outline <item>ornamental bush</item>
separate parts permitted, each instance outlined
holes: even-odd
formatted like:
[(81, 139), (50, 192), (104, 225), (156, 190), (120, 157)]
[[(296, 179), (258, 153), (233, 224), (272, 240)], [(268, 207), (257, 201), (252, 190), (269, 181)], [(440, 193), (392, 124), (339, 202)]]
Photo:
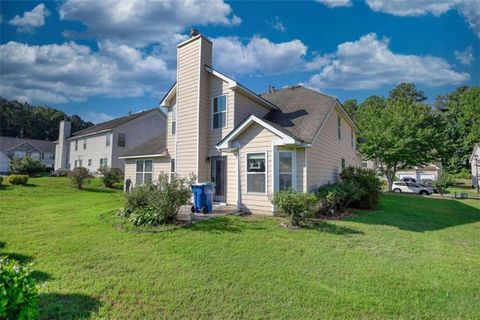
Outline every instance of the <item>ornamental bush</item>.
[(36, 319), (38, 316), (38, 293), (35, 281), (32, 275), (32, 271), (29, 266), (24, 265), (17, 261), (0, 257), (0, 319)]
[(0, 176), (0, 188), (3, 184), (3, 176)]
[(363, 192), (362, 196), (355, 200), (350, 203), (349, 206), (362, 209), (375, 209), (378, 205), (380, 200), (382, 187), (382, 183), (374, 170), (361, 168), (357, 167), (349, 167), (340, 172), (340, 180), (345, 183), (354, 183), (360, 187)]
[(54, 171), (52, 175), (54, 177), (67, 177), (69, 174), (69, 170), (65, 169), (58, 169)]
[(27, 175), (18, 175), (14, 174), (16, 175), (9, 175), (7, 178), (7, 182), (12, 185), (26, 185), (29, 179), (29, 176)]
[(321, 186), (316, 191), (316, 195), (320, 203), (320, 212), (325, 215), (334, 214), (339, 211), (342, 211), (356, 201), (359, 201), (365, 194), (365, 192), (358, 183), (350, 181), (346, 182), (341, 181), (341, 182), (334, 183)]
[(78, 189), (82, 189), (84, 184), (89, 182), (93, 177), (89, 170), (83, 167), (79, 167), (75, 168), (69, 172), (69, 175), (72, 185)]
[(123, 172), (120, 168), (101, 167), (100, 171), (102, 175), (101, 179), (105, 187), (110, 188), (112, 188), (114, 184), (122, 181), (124, 177)]
[(452, 186), (453, 186), (455, 181), (451, 175), (445, 173), (433, 181), (432, 185), (434, 189), (435, 189), (439, 192), (438, 193), (443, 195), (446, 191), (446, 189)]
[(138, 226), (143, 225), (155, 226), (154, 225), (174, 223), (178, 220), (178, 213), (181, 206), (189, 204), (191, 197), (191, 186), (195, 181), (195, 177), (191, 176), (187, 178), (178, 177), (174, 180), (170, 182), (167, 174), (161, 174), (156, 184), (151, 183), (133, 188), (131, 192), (125, 194), (125, 203), (122, 215), (128, 218), (133, 224)]
[(282, 212), (284, 213), (289, 220), (289, 223), (293, 226), (301, 226), (308, 218), (312, 216), (317, 206), (317, 199), (313, 193), (306, 193), (295, 191), (291, 189), (283, 190), (279, 192), (275, 192), (272, 199), (272, 203)]
[(18, 174), (25, 174), (30, 175), (41, 172), (45, 171), (46, 169), (45, 165), (38, 160), (35, 160), (29, 157), (26, 157), (22, 159), (14, 158), (10, 166), (10, 169), (13, 173)]

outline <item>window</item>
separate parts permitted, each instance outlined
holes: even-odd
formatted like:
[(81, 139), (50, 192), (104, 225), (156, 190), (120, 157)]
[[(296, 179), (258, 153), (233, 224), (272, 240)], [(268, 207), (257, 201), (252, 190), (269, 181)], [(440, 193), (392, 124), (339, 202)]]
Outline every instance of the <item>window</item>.
[(125, 147), (126, 145), (126, 135), (123, 133), (119, 133), (118, 136), (118, 141), (117, 146), (120, 147)]
[(170, 181), (173, 181), (175, 179), (176, 165), (175, 159), (171, 159), (171, 163), (170, 176)]
[(111, 141), (112, 135), (111, 133), (107, 133), (106, 138), (106, 146), (110, 146), (111, 145)]
[(213, 129), (222, 128), (226, 127), (226, 95), (223, 95), (215, 97), (212, 100), (212, 106), (213, 126), (212, 124)]
[(337, 119), (338, 135), (338, 139), (341, 140), (342, 138), (341, 122), (341, 119), (340, 115), (337, 115)]
[(152, 160), (137, 160), (136, 163), (136, 185), (144, 185), (142, 184), (148, 183), (152, 181), (153, 172), (152, 171)]
[(288, 151), (280, 151), (279, 154), (279, 190), (285, 190), (289, 188), (292, 188), (293, 164), (292, 158), (293, 153)]
[(343, 171), (346, 167), (346, 163), (344, 158), (342, 158), (341, 161), (341, 167)]
[(75, 151), (79, 150), (78, 149), (78, 140), (75, 140)]
[(86, 137), (83, 141), (83, 149), (84, 151), (87, 147), (87, 141)]
[(362, 161), (361, 166), (363, 168), (367, 168), (368, 166), (368, 162), (366, 161)]
[(31, 155), (30, 155), (32, 159), (36, 160), (40, 160), (40, 153), (34, 152), (35, 153), (31, 153)]
[(74, 168), (81, 167), (82, 167), (82, 160), (75, 160), (74, 163)]
[(100, 168), (103, 168), (108, 166), (108, 162), (107, 158), (101, 158), (100, 161)]
[(354, 146), (354, 133), (352, 128), (351, 130), (351, 147), (353, 150)]
[(14, 154), (14, 158), (23, 159), (25, 157), (26, 153), (25, 151), (15, 151)]
[(88, 166), (91, 166), (92, 164), (92, 159), (88, 159)]
[(246, 169), (247, 177), (247, 192), (258, 193), (266, 193), (266, 170), (265, 165), (266, 157), (266, 153), (251, 153), (247, 155), (247, 171)]
[(172, 107), (171, 112), (171, 134), (174, 135), (176, 134), (176, 127), (177, 111), (177, 107), (176, 105)]

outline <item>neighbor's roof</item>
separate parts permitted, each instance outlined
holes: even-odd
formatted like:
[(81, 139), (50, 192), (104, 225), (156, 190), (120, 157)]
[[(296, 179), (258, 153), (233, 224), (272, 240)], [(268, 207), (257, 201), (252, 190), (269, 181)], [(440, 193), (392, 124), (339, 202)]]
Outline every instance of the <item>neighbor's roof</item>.
[(73, 133), (69, 139), (75, 138), (86, 135), (91, 134), (102, 131), (110, 130), (115, 128), (130, 121), (137, 119), (144, 115), (148, 113), (155, 112), (155, 111), (160, 112), (163, 117), (165, 117), (164, 113), (158, 108), (154, 108), (152, 109), (136, 113), (104, 122), (87, 128)]
[(287, 131), (294, 137), (308, 143), (312, 143), (318, 131), (335, 105), (338, 101), (337, 99), (299, 85), (283, 89), (261, 94), (262, 97), (271, 102), (279, 108), (279, 110), (273, 110), (266, 115), (264, 119)]
[(13, 148), (25, 142), (27, 142), (44, 153), (48, 152), (53, 153), (55, 152), (55, 146), (53, 141), (41, 140), (31, 139), (12, 137), (0, 136), (0, 151), (7, 152)]
[(121, 157), (145, 156), (146, 155), (167, 155), (166, 144), (166, 134), (160, 134), (140, 145), (125, 152)]

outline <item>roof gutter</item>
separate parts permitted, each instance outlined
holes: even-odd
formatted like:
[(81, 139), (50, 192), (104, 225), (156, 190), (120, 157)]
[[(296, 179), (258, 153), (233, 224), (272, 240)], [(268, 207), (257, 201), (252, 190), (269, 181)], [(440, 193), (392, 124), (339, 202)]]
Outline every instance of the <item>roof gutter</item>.
[(159, 153), (161, 154), (157, 154), (141, 155), (135, 155), (123, 156), (117, 157), (120, 159), (137, 159), (148, 158), (159, 157), (163, 157), (169, 155), (166, 153)]

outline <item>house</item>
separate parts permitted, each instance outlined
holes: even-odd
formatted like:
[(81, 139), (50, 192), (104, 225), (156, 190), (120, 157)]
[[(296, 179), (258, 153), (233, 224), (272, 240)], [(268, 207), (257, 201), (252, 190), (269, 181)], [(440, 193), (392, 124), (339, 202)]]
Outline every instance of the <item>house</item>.
[(480, 169), (480, 142), (476, 143), (474, 147), (470, 158), (471, 168), (472, 185), (474, 188), (478, 188), (480, 173), (479, 174)]
[(72, 169), (76, 167), (84, 167), (93, 172), (97, 171), (102, 167), (115, 167), (124, 169), (124, 160), (119, 159), (119, 155), (123, 154), (126, 150), (135, 148), (143, 143), (160, 134), (165, 132), (166, 115), (158, 108), (153, 109), (132, 114), (95, 125), (71, 134), (71, 123), (66, 120), (60, 122), (59, 131), (59, 138), (55, 143), (55, 169)]
[(161, 172), (169, 174), (172, 178), (193, 173), (199, 182), (212, 181), (216, 184), (214, 201), (231, 205), (236, 205), (238, 209), (250, 212), (272, 214), (274, 209), (269, 198), (273, 192), (290, 187), (300, 191), (311, 191), (323, 184), (337, 179), (343, 167), (357, 165), (356, 144), (358, 128), (337, 99), (301, 86), (296, 86), (275, 90), (259, 95), (212, 67), (212, 42), (197, 32), (193, 32), (192, 37), (177, 46), (177, 80), (160, 103), (167, 111), (167, 128), (166, 135), (147, 141), (136, 149), (126, 152), (121, 158), (125, 160), (125, 179), (130, 178), (135, 186), (157, 178)]
[(55, 147), (52, 141), (19, 138), (0, 136), (0, 174), (8, 174), (10, 171), (10, 163), (15, 158), (22, 159), (27, 156), (40, 161), (48, 168), (53, 168), (54, 162)]
[(442, 164), (439, 162), (435, 163), (429, 163), (423, 166), (418, 166), (408, 169), (397, 171), (396, 176), (399, 180), (407, 177), (415, 178), (413, 179), (420, 180), (427, 179), (434, 180), (438, 179), (442, 174)]

